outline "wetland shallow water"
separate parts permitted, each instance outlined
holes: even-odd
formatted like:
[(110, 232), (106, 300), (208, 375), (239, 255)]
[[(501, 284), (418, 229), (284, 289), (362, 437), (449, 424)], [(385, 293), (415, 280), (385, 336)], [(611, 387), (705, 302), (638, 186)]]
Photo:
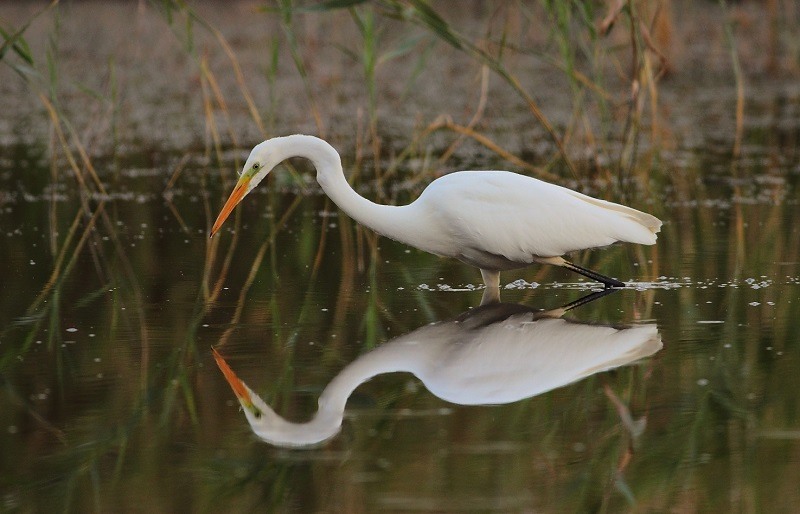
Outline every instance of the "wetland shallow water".
[[(75, 511), (80, 512), (460, 512), (791, 512), (800, 502), (800, 247), (800, 90), (793, 81), (756, 84), (748, 97), (741, 156), (731, 156), (733, 98), (730, 88), (689, 87), (678, 78), (664, 86), (665, 98), (687, 98), (674, 109), (693, 114), (674, 123), (695, 131), (670, 148), (648, 152), (652, 179), (626, 197), (601, 180), (564, 178), (564, 184), (651, 212), (666, 222), (655, 247), (624, 245), (573, 255), (573, 261), (627, 281), (630, 286), (563, 314), (555, 355), (530, 352), (526, 380), (552, 374), (546, 387), (539, 384), (514, 398), (497, 396), (508, 384), (481, 389), (474, 374), (446, 367), (458, 358), (442, 359), (432, 379), (405, 372), (379, 373), (349, 394), (340, 429), (313, 447), (297, 450), (257, 439), (212, 357), (214, 346), (240, 377), (287, 421), (311, 420), (326, 386), (355, 366), (410, 338), (424, 346), (426, 330), (474, 315), (483, 294), (479, 271), (457, 262), (438, 258), (375, 235), (353, 223), (312, 186), (298, 187), (281, 169), (243, 203), (215, 239), (207, 231), (229, 190), (233, 170), (245, 153), (225, 140), (222, 165), (212, 166), (189, 115), (171, 111), (164, 124), (183, 124), (179, 131), (160, 125), (146, 141), (135, 123), (118, 154), (101, 153), (94, 161), (104, 192), (81, 193), (63, 159), (48, 158), (48, 128), (39, 109), (6, 111), (0, 149), (0, 259), (4, 273), (0, 294), (0, 510), (15, 512)], [(502, 275), (502, 300), (524, 311), (551, 310), (582, 297), (597, 287), (562, 269), (536, 266)], [(567, 366), (579, 360), (570, 344), (601, 344), (608, 327), (648, 330), (640, 360), (588, 366), (593, 373), (578, 373)], [(365, 180), (362, 194), (402, 204), (417, 195), (425, 180), (403, 172), (383, 189)], [(524, 359), (488, 336), (474, 355), (499, 367)], [(453, 159), (472, 167), (512, 167), (466, 143)], [(344, 128), (337, 136), (347, 172), (367, 174), (368, 162), (359, 160)], [(64, 15), (65, 47), (87, 44), (71, 37), (85, 4)], [(393, 135), (416, 123), (411, 115), (390, 120)], [(155, 120), (158, 107), (146, 104), (133, 118)], [(449, 391), (435, 380), (446, 375), (460, 385)], [(492, 133), (500, 141), (510, 130), (501, 120)], [(435, 94), (415, 105), (423, 111), (437, 101)], [(128, 21), (118, 15), (97, 34)], [(537, 322), (525, 320), (511, 330), (522, 332)], [(201, 109), (189, 98), (183, 106), (190, 114)], [(449, 351), (471, 348), (459, 337)], [(158, 30), (145, 22), (136, 28), (150, 35)], [(285, 127), (294, 114), (276, 114)]]
[[(357, 388), (346, 408), (342, 431), (319, 448), (296, 450), (274, 447), (255, 438), (210, 355), (215, 345), (239, 375), (287, 420), (309, 420), (321, 390), (352, 362), (389, 341), (433, 322), (451, 319), (479, 305), (481, 294), (478, 271), (371, 236), (331, 211), (321, 196), (304, 197), (248, 282), (267, 228), (278, 216), (264, 216), (266, 201), (277, 214), (294, 205), (294, 195), (261, 194), (243, 207), (243, 216), (255, 220), (238, 228), (231, 270), (212, 305), (203, 300), (206, 254), (214, 243), (222, 256), (233, 241), (229, 230), (210, 244), (191, 195), (175, 200), (174, 209), (183, 213), (184, 231), (165, 201), (114, 200), (105, 207), (116, 241), (97, 226), (69, 279), (55, 285), (27, 316), (17, 305), (31, 305), (48, 278), (48, 234), (23, 221), (78, 208), (70, 201), (29, 200), (6, 207), (2, 226), (5, 317), (3, 339), (3, 422), (4, 502), (9, 506), (97, 505), (102, 510), (126, 510), (135, 502), (160, 510), (268, 507), (307, 510), (493, 510), (497, 511), (615, 509), (662, 510), (685, 501), (703, 510), (725, 510), (747, 504), (776, 512), (797, 500), (794, 482), (798, 467), (797, 371), (800, 366), (797, 202), (734, 201), (729, 193), (705, 202), (672, 205), (659, 214), (668, 222), (655, 249), (619, 247), (581, 255), (581, 259), (634, 283), (632, 287), (566, 313), (564, 319), (603, 325), (656, 325), (664, 348), (640, 363), (602, 373), (534, 397), (498, 406), (465, 406), (440, 399), (411, 374), (383, 374)], [(562, 270), (536, 268), (505, 277), (504, 301), (550, 310), (584, 295), (591, 286)], [(326, 232), (324, 255), (315, 269), (320, 232)], [(749, 236), (737, 240), (738, 226)], [(66, 232), (71, 219), (59, 221)]]

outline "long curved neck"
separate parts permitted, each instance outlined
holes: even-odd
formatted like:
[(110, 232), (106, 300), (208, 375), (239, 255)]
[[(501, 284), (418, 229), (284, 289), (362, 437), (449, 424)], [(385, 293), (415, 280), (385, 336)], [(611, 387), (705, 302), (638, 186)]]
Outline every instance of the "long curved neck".
[(343, 419), (346, 403), (353, 391), (361, 384), (380, 374), (402, 371), (415, 371), (420, 359), (424, 360), (425, 352), (421, 352), (417, 345), (410, 346), (406, 345), (389, 343), (360, 357), (342, 370), (324, 389), (318, 400), (318, 410), (310, 421), (297, 423), (288, 421), (276, 413), (266, 405), (261, 406), (263, 417), (256, 428), (256, 433), (268, 442), (284, 446), (308, 446), (318, 444), (332, 437), (339, 432)]
[(408, 244), (413, 238), (415, 231), (415, 212), (407, 206), (390, 206), (377, 204), (361, 196), (353, 190), (345, 178), (340, 157), (334, 148), (326, 142), (313, 136), (303, 135), (287, 136), (285, 148), (289, 149), (286, 155), (278, 156), (284, 159), (291, 157), (301, 157), (309, 159), (316, 169), (318, 183), (335, 204), (351, 217), (360, 223), (383, 235)]
[(396, 372), (415, 372), (420, 362), (424, 362), (429, 353), (416, 345), (409, 345), (406, 340), (406, 336), (401, 336), (361, 356), (341, 370), (324, 389), (319, 399), (319, 411), (343, 411), (349, 397), (358, 386), (378, 375)]

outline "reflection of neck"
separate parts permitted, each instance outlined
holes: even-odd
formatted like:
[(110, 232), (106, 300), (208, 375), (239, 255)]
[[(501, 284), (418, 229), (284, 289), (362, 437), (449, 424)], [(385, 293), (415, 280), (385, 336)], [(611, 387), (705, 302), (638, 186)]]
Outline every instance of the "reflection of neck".
[(328, 385), (321, 394), (319, 401), (320, 410), (343, 411), (347, 400), (353, 391), (361, 384), (380, 374), (404, 371), (412, 371), (416, 368), (414, 364), (428, 357), (423, 348), (419, 348), (420, 353), (410, 352), (408, 346), (415, 342), (405, 341), (402, 337), (383, 345), (361, 356), (342, 370)]
[(420, 360), (403, 344), (392, 344), (382, 346), (362, 356), (342, 370), (325, 388), (318, 401), (318, 410), (310, 421), (301, 423), (287, 421), (269, 408), (264, 409), (263, 416), (257, 434), (264, 439), (275, 444), (291, 446), (307, 446), (323, 442), (336, 434), (340, 429), (347, 400), (354, 390), (361, 384), (379, 374), (401, 371), (411, 371), (411, 362)]
[(258, 426), (254, 426), (257, 435), (267, 441), (282, 446), (308, 446), (323, 442), (338, 433), (343, 417), (343, 410), (336, 412), (321, 408), (310, 421), (303, 423), (294, 423), (286, 420), (267, 407), (262, 409), (262, 418), (259, 422)]
[(655, 324), (622, 328), (576, 323), (550, 318), (535, 319), (525, 308), (497, 304), (479, 308), (456, 321), (428, 325), (393, 340), (363, 355), (346, 367), (329, 383), (320, 396), (317, 413), (307, 423), (293, 423), (285, 420), (263, 404), (264, 417), (254, 424), (257, 434), (265, 440), (284, 446), (308, 446), (325, 441), (339, 432), (348, 398), (359, 385), (380, 374), (395, 372), (410, 372), (420, 379), (433, 394), (447, 401), (464, 405), (509, 403), (554, 389), (601, 371), (624, 365), (652, 354), (661, 348), (661, 341)]

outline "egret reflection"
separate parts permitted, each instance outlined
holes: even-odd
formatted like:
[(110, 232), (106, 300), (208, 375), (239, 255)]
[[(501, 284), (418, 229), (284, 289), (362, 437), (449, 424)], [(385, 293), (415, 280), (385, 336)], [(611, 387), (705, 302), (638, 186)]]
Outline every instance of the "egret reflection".
[(454, 319), (430, 324), (398, 337), (361, 356), (343, 369), (324, 389), (318, 401), (318, 411), (310, 421), (298, 423), (288, 421), (277, 414), (233, 372), (218, 352), (213, 350), (216, 361), (235, 393), (255, 434), (271, 444), (288, 447), (312, 446), (328, 440), (340, 431), (347, 399), (359, 385), (380, 374), (406, 371), (416, 376), (431, 393), (448, 402), (464, 405), (493, 405), (510, 403), (541, 394), (600, 372), (629, 364), (655, 353), (663, 346), (655, 323), (621, 327), (573, 321), (560, 317), (569, 310), (605, 295), (611, 290), (594, 293), (558, 309), (542, 311), (518, 304), (498, 303), (486, 304), (466, 312)]

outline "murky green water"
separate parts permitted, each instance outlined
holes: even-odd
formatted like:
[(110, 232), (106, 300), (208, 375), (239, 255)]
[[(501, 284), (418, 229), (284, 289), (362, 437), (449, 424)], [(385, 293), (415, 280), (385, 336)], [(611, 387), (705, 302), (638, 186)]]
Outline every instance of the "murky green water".
[[(212, 165), (209, 120), (202, 118), (209, 80), (153, 12), (98, 3), (76, 4), (61, 13), (62, 106), (89, 150), (103, 187), (80, 188), (36, 97), (0, 69), (0, 267), (0, 512), (149, 512), (793, 512), (800, 501), (800, 317), (800, 95), (793, 79), (748, 83), (741, 157), (732, 158), (735, 103), (732, 88), (716, 74), (727, 65), (699, 66), (707, 83), (695, 84), (694, 75), (680, 71), (659, 87), (664, 132), (662, 149), (643, 137), (633, 178), (620, 189), (608, 163), (595, 170), (577, 157), (588, 179), (563, 184), (653, 213), (666, 222), (655, 247), (619, 246), (572, 256), (575, 262), (630, 282), (630, 286), (558, 316), (552, 311), (585, 296), (596, 287), (563, 269), (542, 266), (503, 274), (502, 307), (479, 308), (483, 287), (478, 270), (377, 237), (342, 214), (312, 186), (303, 195), (282, 169), (250, 196), (213, 241), (207, 231), (228, 194), (241, 147), (259, 139), (235, 80), (218, 72), (231, 112), (231, 130), (220, 137), (221, 166)], [(478, 67), (437, 48), (428, 64), (461, 90), (438, 96), (443, 77), (428, 72), (400, 102), (394, 82), (379, 91), (384, 170), (400, 166), (382, 191), (391, 203), (408, 202), (425, 186), (417, 175), (448, 147), (455, 135), (432, 136), (418, 154), (396, 162), (391, 159), (440, 113), (472, 112)], [(285, 55), (272, 82), (265, 78), (264, 29), (243, 6), (211, 19), (229, 36), (261, 106), (269, 106), (275, 132), (315, 131), (301, 81)], [(364, 195), (378, 199), (367, 152), (354, 141), (362, 128), (352, 62), (334, 45), (322, 46), (312, 81), (348, 173), (361, 175)], [(493, 82), (482, 129), (511, 152), (543, 164), (556, 154), (516, 97)], [(280, 431), (255, 435), (212, 356), (212, 346), (284, 422)], [(460, 146), (445, 167), (513, 167), (471, 140)], [(566, 88), (543, 87), (538, 99), (558, 125), (570, 119)], [(348, 15), (309, 24), (308, 33), (353, 37), (327, 28)], [(28, 36), (35, 48), (47, 42), (48, 29), (37, 21)], [(400, 76), (411, 74), (416, 60), (399, 61)], [(138, 68), (151, 45), (162, 50)], [(542, 72), (519, 67), (531, 82)], [(106, 23), (84, 27), (95, 13)], [(15, 6), (16, 17), (23, 21), (28, 7)], [(217, 39), (195, 36), (213, 50)], [(94, 87), (110, 98), (82, 94)], [(604, 151), (622, 151), (612, 138)], [(317, 413), (320, 394), (329, 408)]]
[[(409, 373), (380, 373), (350, 395), (340, 432), (314, 449), (286, 449), (256, 439), (210, 354), (215, 345), (242, 379), (290, 422), (308, 421), (316, 411), (316, 398), (333, 379), (378, 350), (414, 337), (419, 346), (441, 344), (445, 337), (420, 335), (428, 323), (451, 320), (477, 306), (481, 295), (478, 271), (372, 236), (330, 208), (322, 197), (262, 192), (243, 205), (241, 226), (233, 223), (211, 242), (205, 230), (224, 190), (205, 195), (187, 190), (168, 201), (158, 195), (169, 178), (160, 172), (157, 179), (121, 178), (132, 194), (103, 202), (88, 200), (86, 215), (74, 195), (32, 193), (5, 204), (2, 222), (2, 407), (3, 503), (8, 510), (46, 510), (67, 505), (77, 510), (218, 510), (315, 510), (486, 511), (667, 510), (685, 505), (701, 511), (751, 510), (784, 511), (797, 500), (800, 428), (797, 393), (800, 358), (800, 236), (795, 174), (784, 175), (778, 185), (744, 180), (733, 189), (725, 179), (697, 189), (698, 199), (675, 199), (650, 208), (667, 222), (656, 248), (617, 247), (576, 256), (577, 261), (634, 282), (634, 286), (568, 312), (556, 333), (530, 340), (524, 354), (508, 359), (509, 342), (485, 335), (474, 357), (487, 366), (461, 366), (453, 355), (430, 357), (428, 385)], [(573, 382), (588, 346), (606, 344), (607, 325), (654, 326), (664, 347), (645, 360)], [(550, 310), (585, 295), (590, 287), (564, 270), (536, 268), (504, 276), (503, 302)], [(511, 402), (491, 406), (462, 404), (493, 402), (519, 376), (532, 383)], [(459, 349), (476, 342), (461, 334), (448, 343)], [(502, 314), (477, 324), (483, 329), (509, 319)], [(542, 322), (516, 320), (513, 331)], [(286, 217), (271, 245), (266, 236)], [(556, 389), (541, 393), (540, 375)], [(68, 235), (75, 216), (81, 221), (71, 239)], [(51, 223), (58, 243), (51, 253)], [(15, 188), (7, 172), (3, 188)], [(49, 282), (54, 266), (63, 272)]]

